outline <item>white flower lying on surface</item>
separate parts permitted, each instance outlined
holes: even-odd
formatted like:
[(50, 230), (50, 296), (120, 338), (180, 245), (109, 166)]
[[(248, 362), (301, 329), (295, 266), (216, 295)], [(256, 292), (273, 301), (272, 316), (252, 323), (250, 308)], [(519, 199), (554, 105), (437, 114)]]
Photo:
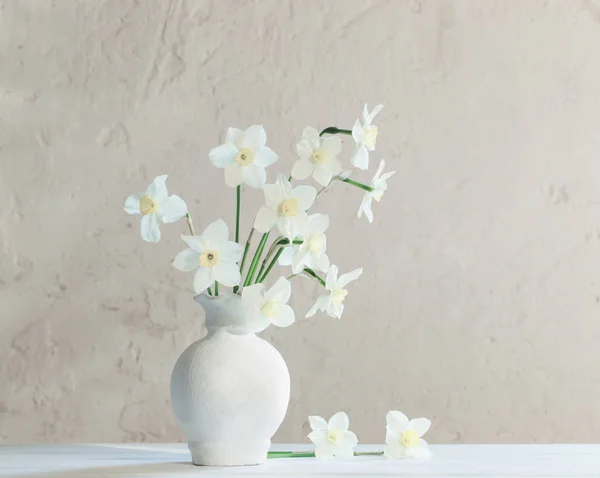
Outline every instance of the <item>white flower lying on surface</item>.
[(327, 274), (325, 287), (329, 294), (320, 296), (305, 316), (310, 317), (314, 315), (317, 310), (326, 311), (329, 316), (340, 319), (344, 309), (343, 301), (347, 295), (347, 291), (344, 287), (350, 282), (359, 278), (362, 273), (362, 268), (355, 269), (354, 271), (344, 274), (338, 279), (338, 267), (332, 264)]
[(375, 190), (371, 191), (365, 191), (363, 198), (358, 210), (357, 217), (362, 217), (363, 212), (371, 224), (373, 221), (373, 215), (371, 207), (372, 201), (374, 199), (379, 202), (387, 188), (387, 180), (395, 174), (395, 171), (388, 172), (382, 175), (383, 170), (385, 166), (385, 161), (382, 159), (378, 168), (371, 182), (371, 187)]
[(316, 196), (315, 188), (305, 185), (300, 185), (293, 189), (290, 183), (284, 175), (280, 173), (277, 182), (273, 184), (268, 184), (263, 187), (266, 205), (260, 209), (255, 220), (254, 228), (261, 233), (266, 233), (276, 224), (281, 234), (291, 241), (308, 226), (308, 216), (306, 212), (312, 205)]
[(299, 159), (294, 163), (292, 171), (292, 177), (300, 180), (305, 179), (312, 174), (315, 181), (323, 186), (327, 186), (333, 177), (342, 171), (342, 166), (338, 156), (342, 148), (342, 141), (340, 137), (336, 136), (325, 137), (322, 141), (317, 130), (311, 127), (306, 127), (303, 132), (303, 139), (297, 144), (296, 148)]
[(182, 236), (182, 238), (190, 248), (182, 251), (175, 258), (173, 263), (176, 268), (182, 271), (191, 271), (197, 269), (194, 279), (194, 289), (197, 294), (201, 293), (215, 282), (231, 287), (239, 284), (241, 278), (239, 269), (236, 263), (240, 260), (243, 252), (243, 247), (235, 242), (228, 240), (228, 229), (224, 220), (220, 219), (208, 225), (200, 236)]
[(371, 124), (376, 115), (383, 109), (383, 105), (377, 105), (370, 114), (365, 103), (363, 114), (363, 122), (357, 119), (352, 129), (352, 136), (356, 143), (356, 151), (351, 161), (354, 166), (361, 169), (367, 169), (369, 162), (369, 152), (375, 149), (378, 131), (376, 126)]
[(309, 420), (312, 431), (308, 436), (315, 446), (315, 458), (350, 458), (354, 456), (354, 449), (358, 443), (357, 435), (349, 430), (349, 418), (345, 412), (337, 412), (328, 422), (320, 416), (310, 416)]
[(265, 168), (277, 161), (278, 155), (266, 146), (266, 132), (262, 126), (254, 125), (244, 131), (234, 128), (228, 128), (225, 143), (211, 150), (209, 154), (209, 158), (214, 166), (225, 169), (225, 181), (228, 186), (235, 187), (243, 183), (255, 188), (260, 188), (265, 184), (266, 178)]
[(172, 223), (184, 217), (187, 213), (187, 204), (177, 195), (168, 196), (166, 185), (167, 174), (155, 178), (153, 182), (148, 188), (145, 193), (131, 195), (127, 198), (124, 209), (129, 214), (142, 214), (141, 225), (141, 235), (143, 240), (155, 243), (159, 241), (161, 236), (159, 226), (159, 222), (168, 223)]
[(287, 303), (291, 295), (291, 282), (282, 276), (275, 282), (271, 288), (266, 289), (264, 284), (260, 283), (244, 287), (242, 293), (242, 302), (246, 310), (250, 313), (251, 321), (248, 328), (252, 333), (257, 333), (265, 329), (272, 324), (279, 327), (286, 327), (292, 324), (295, 320), (295, 316), (292, 308)]
[(329, 270), (329, 259), (325, 252), (326, 251), (327, 243), (325, 232), (329, 226), (329, 216), (322, 214), (313, 214), (308, 219), (308, 224), (305, 230), (300, 234), (304, 242), (297, 246), (288, 246), (280, 256), (279, 264), (284, 266), (291, 265), (294, 274), (300, 273), (304, 267), (325, 271)]
[(398, 411), (389, 411), (386, 417), (387, 426), (386, 441), (386, 445), (384, 448), (384, 455), (389, 458), (395, 459), (402, 458), (425, 458), (431, 455), (427, 442), (421, 438), (430, 429), (431, 421), (425, 418), (418, 418), (410, 420), (402, 413)]

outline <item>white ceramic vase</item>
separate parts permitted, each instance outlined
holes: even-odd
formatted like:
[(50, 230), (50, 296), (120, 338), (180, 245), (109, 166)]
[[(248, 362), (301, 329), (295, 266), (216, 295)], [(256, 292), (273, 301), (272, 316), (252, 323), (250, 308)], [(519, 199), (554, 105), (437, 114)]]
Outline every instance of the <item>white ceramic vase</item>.
[(208, 334), (188, 347), (177, 360), (171, 378), (171, 401), (176, 420), (187, 437), (194, 464), (220, 466), (261, 464), (266, 460), (272, 437), (282, 422), (287, 410), (290, 392), (290, 377), (285, 361), (276, 349), (266, 341), (247, 331), (247, 321), (239, 294), (224, 294), (216, 298), (201, 294), (195, 298), (205, 309), (205, 324)]

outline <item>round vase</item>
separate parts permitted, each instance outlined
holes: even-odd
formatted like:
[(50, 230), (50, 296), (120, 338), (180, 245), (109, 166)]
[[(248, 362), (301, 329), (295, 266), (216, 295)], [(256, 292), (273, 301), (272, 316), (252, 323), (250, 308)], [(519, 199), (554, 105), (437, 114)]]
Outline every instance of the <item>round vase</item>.
[(232, 466), (261, 464), (266, 460), (272, 437), (282, 422), (288, 407), (290, 392), (290, 377), (285, 361), (272, 345), (247, 330), (247, 322), (240, 296), (236, 294), (225, 294), (214, 298), (201, 294), (195, 298), (205, 309), (205, 324), (208, 334), (188, 347), (177, 360), (171, 378), (171, 400), (175, 418), (188, 439), (188, 444), (194, 465)]

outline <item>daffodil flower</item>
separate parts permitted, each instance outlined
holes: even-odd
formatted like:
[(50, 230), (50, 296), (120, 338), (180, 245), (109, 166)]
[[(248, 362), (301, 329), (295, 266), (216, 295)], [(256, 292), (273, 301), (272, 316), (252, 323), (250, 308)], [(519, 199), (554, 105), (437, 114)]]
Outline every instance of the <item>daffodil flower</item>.
[(242, 296), (242, 303), (251, 318), (247, 329), (254, 333), (257, 333), (265, 329), (272, 324), (278, 327), (289, 327), (295, 320), (295, 315), (293, 310), (287, 303), (291, 295), (291, 282), (282, 276), (267, 290), (264, 284), (260, 283), (248, 286), (243, 289)]
[(352, 136), (356, 143), (356, 150), (351, 160), (352, 164), (356, 167), (364, 170), (368, 169), (369, 159), (369, 152), (375, 149), (378, 131), (376, 126), (372, 124), (373, 119), (382, 109), (384, 105), (377, 105), (370, 114), (368, 110), (366, 103), (364, 107), (362, 124), (358, 118), (352, 129)]
[(285, 266), (292, 266), (292, 270), (294, 274), (298, 274), (306, 267), (326, 272), (329, 268), (329, 259), (325, 252), (327, 247), (327, 241), (325, 232), (329, 226), (329, 216), (322, 214), (313, 214), (308, 219), (308, 224), (306, 229), (300, 233), (303, 243), (297, 246), (288, 246), (280, 256), (279, 264)]
[(329, 294), (318, 297), (316, 302), (307, 313), (305, 317), (310, 317), (314, 315), (317, 310), (326, 311), (329, 316), (340, 319), (344, 309), (343, 302), (348, 293), (345, 287), (348, 283), (359, 278), (362, 273), (362, 267), (345, 274), (338, 278), (338, 266), (331, 265), (326, 276), (325, 287)]
[(395, 174), (395, 171), (388, 172), (382, 175), (383, 170), (385, 166), (385, 161), (382, 159), (378, 168), (371, 182), (372, 191), (366, 191), (364, 195), (357, 213), (358, 218), (362, 217), (363, 212), (371, 224), (373, 221), (373, 215), (371, 207), (373, 199), (378, 202), (380, 201), (387, 188), (387, 180)]
[(386, 441), (386, 445), (384, 448), (384, 455), (389, 458), (393, 459), (408, 458), (425, 458), (431, 455), (427, 442), (421, 438), (430, 428), (431, 421), (425, 418), (418, 418), (410, 420), (402, 412), (396, 411), (389, 411), (386, 417), (387, 426)]
[(316, 196), (315, 188), (303, 184), (294, 189), (284, 175), (280, 173), (277, 182), (273, 184), (268, 184), (263, 187), (266, 205), (260, 209), (255, 220), (254, 227), (258, 232), (265, 233), (271, 230), (272, 226), (277, 225), (280, 233), (291, 241), (295, 238), (297, 234), (306, 228), (308, 224), (308, 216), (306, 212), (312, 205)]
[(309, 422), (312, 430), (308, 437), (315, 446), (315, 458), (350, 458), (354, 456), (354, 449), (358, 443), (357, 435), (349, 430), (349, 420), (348, 415), (344, 412), (338, 412), (330, 418), (329, 422), (319, 416), (309, 416)]
[(302, 180), (312, 175), (316, 182), (323, 186), (327, 186), (333, 177), (342, 171), (342, 164), (338, 157), (342, 147), (342, 140), (337, 136), (332, 136), (321, 139), (317, 130), (311, 127), (306, 127), (303, 132), (303, 139), (297, 144), (296, 149), (299, 159), (295, 162), (291, 173), (293, 178)]
[(223, 220), (219, 219), (208, 226), (200, 236), (182, 236), (182, 238), (190, 248), (182, 251), (175, 258), (173, 264), (176, 269), (183, 271), (196, 271), (194, 279), (194, 289), (197, 294), (201, 293), (215, 282), (231, 287), (239, 284), (241, 279), (239, 268), (236, 264), (242, 256), (243, 247), (235, 242), (227, 240), (229, 234), (227, 226)]
[(266, 146), (266, 132), (262, 126), (254, 125), (244, 131), (234, 128), (228, 128), (225, 143), (211, 150), (208, 156), (215, 167), (225, 169), (225, 179), (227, 186), (236, 187), (243, 183), (255, 188), (260, 188), (265, 184), (266, 178), (265, 168), (277, 161), (278, 155)]
[(153, 182), (148, 188), (145, 193), (131, 195), (127, 198), (124, 209), (129, 215), (138, 214), (142, 214), (141, 225), (141, 236), (144, 241), (155, 243), (159, 241), (161, 236), (159, 227), (159, 223), (172, 223), (184, 217), (187, 213), (187, 205), (179, 196), (175, 195), (168, 196), (166, 184), (167, 175), (163, 175), (155, 178)]

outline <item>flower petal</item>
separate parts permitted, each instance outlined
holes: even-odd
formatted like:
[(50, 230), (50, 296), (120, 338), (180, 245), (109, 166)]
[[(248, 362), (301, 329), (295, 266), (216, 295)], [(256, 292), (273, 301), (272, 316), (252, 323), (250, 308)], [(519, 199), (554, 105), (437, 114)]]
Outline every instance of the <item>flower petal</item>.
[(265, 293), (265, 299), (268, 300), (275, 301), (281, 304), (287, 303), (291, 295), (291, 282), (283, 276), (280, 276), (277, 280)]
[(225, 143), (232, 146), (235, 146), (237, 150), (241, 149), (241, 140), (244, 134), (242, 130), (235, 128), (229, 127), (227, 131), (226, 136)]
[(383, 158), (382, 158), (379, 165), (377, 170), (373, 178), (372, 184), (373, 183), (378, 180), (385, 166), (385, 162)]
[(311, 175), (313, 171), (314, 165), (310, 160), (306, 159), (300, 159), (294, 162), (291, 174), (293, 178), (300, 180), (306, 179)]
[(319, 164), (314, 166), (313, 177), (316, 182), (322, 186), (326, 186), (330, 183), (332, 176), (331, 172), (323, 165)]
[(150, 197), (155, 200), (160, 200), (167, 197), (168, 195), (166, 186), (166, 182), (168, 175), (162, 175), (155, 178), (152, 184), (147, 188), (146, 194)]
[(357, 217), (361, 219), (363, 212), (367, 218), (370, 224), (373, 222), (373, 215), (371, 206), (373, 197), (365, 193), (362, 200), (357, 213)]
[(341, 317), (343, 313), (344, 307), (343, 303), (337, 303), (331, 302), (327, 308), (326, 311), (329, 316), (333, 318), (341, 319)]
[(280, 185), (277, 183), (272, 184), (267, 184), (263, 186), (263, 190), (266, 204), (269, 208), (273, 210), (277, 210), (277, 209), (284, 198), (282, 194), (282, 190)]
[(316, 195), (316, 190), (313, 186), (301, 185), (293, 189), (292, 196), (297, 200), (299, 209), (305, 211), (311, 207), (315, 199)]
[(324, 253), (319, 254), (321, 255), (315, 256), (309, 256), (309, 261), (313, 269), (317, 269), (317, 270), (325, 272), (329, 269), (330, 263), (328, 256)]
[(232, 187), (237, 187), (244, 182), (244, 175), (242, 171), (242, 167), (236, 164), (238, 163), (233, 163), (232, 165), (226, 166), (224, 170), (225, 176), (225, 181), (227, 186)]
[(389, 430), (398, 434), (406, 430), (409, 423), (409, 419), (406, 415), (399, 411), (394, 410), (390, 410), (386, 416), (386, 423)]
[(218, 219), (212, 223), (207, 226), (204, 230), (202, 234), (202, 239), (204, 240), (207, 247), (213, 247), (217, 248), (228, 241), (228, 228), (226, 224), (222, 219)]
[(184, 217), (187, 213), (187, 206), (185, 202), (180, 197), (176, 195), (172, 195), (165, 200), (159, 204), (159, 212), (162, 216), (162, 221), (165, 223), (171, 223), (176, 221)]
[(429, 419), (421, 417), (422, 418), (417, 418), (410, 420), (406, 430), (413, 430), (421, 438), (429, 429), (431, 425), (431, 421)]
[(364, 145), (360, 145), (351, 159), (351, 163), (356, 167), (364, 170), (368, 169), (369, 159), (369, 154), (367, 150)]
[(196, 270), (200, 265), (199, 261), (200, 259), (200, 253), (194, 250), (190, 249), (185, 249), (178, 254), (175, 258), (173, 262), (173, 266), (177, 269), (181, 271), (189, 271)]
[(257, 313), (251, 315), (249, 319), (247, 319), (246, 324), (246, 329), (248, 333), (255, 333), (253, 334), (259, 333), (263, 331), (271, 325), (271, 321), (263, 314), (260, 313), (260, 308)]
[(299, 158), (303, 160), (310, 160), (313, 155), (313, 149), (310, 143), (306, 140), (301, 140), (296, 146), (296, 152)]
[(246, 129), (243, 136), (241, 140), (241, 148), (247, 148), (255, 152), (266, 145), (266, 133), (262, 125), (253, 125)]
[(286, 247), (283, 252), (280, 256), (278, 263), (282, 266), (290, 266), (292, 263), (292, 258), (294, 254), (297, 250), (297, 247)]
[(342, 439), (342, 444), (346, 446), (353, 447), (357, 445), (358, 443), (358, 439), (355, 433), (351, 431), (346, 431), (344, 434), (343, 441)]
[(338, 288), (343, 288), (350, 282), (358, 279), (364, 270), (362, 268), (358, 268), (354, 270), (341, 276), (340, 277), (337, 283)]
[(342, 164), (339, 158), (336, 157), (329, 160), (328, 162), (324, 163), (325, 168), (333, 175), (339, 175), (342, 171)]
[(317, 299), (315, 303), (309, 310), (305, 316), (305, 318), (307, 318), (315, 315), (316, 311), (319, 310), (323, 311), (329, 304), (331, 300), (331, 296), (329, 295), (322, 295), (317, 298)]
[(366, 123), (370, 124), (377, 115), (383, 109), (384, 105), (380, 104), (375, 107), (370, 114), (368, 114), (367, 109), (367, 105), (365, 104), (364, 112), (365, 116), (365, 119), (364, 117)]
[(220, 262), (215, 266), (213, 268), (214, 280), (228, 287), (239, 285), (241, 279), (241, 275), (237, 264), (233, 263), (228, 263)]
[(310, 231), (314, 233), (316, 232), (320, 233), (324, 233), (328, 228), (330, 224), (330, 217), (326, 214), (317, 213), (312, 215), (309, 217)]
[(142, 217), (141, 224), (141, 236), (144, 241), (155, 243), (159, 241), (161, 236), (159, 226), (157, 215), (153, 212)]
[(335, 429), (345, 432), (349, 430), (349, 417), (345, 412), (341, 411), (331, 417), (328, 423), (328, 427), (330, 430)]
[(326, 459), (333, 458), (335, 455), (336, 447), (327, 442), (321, 444), (315, 448), (315, 458), (320, 459)]
[(258, 232), (265, 233), (271, 230), (277, 220), (277, 216), (275, 212), (267, 207), (263, 206), (259, 211), (255, 219), (254, 227)]
[(305, 261), (308, 255), (308, 249), (306, 248), (300, 247), (296, 253), (292, 257), (292, 261), (291, 265), (293, 274), (297, 274), (301, 272), (305, 265)]
[(359, 120), (356, 120), (353, 126), (352, 131), (352, 136), (357, 145), (362, 144), (364, 140), (365, 137), (364, 130)]
[(328, 429), (328, 425), (327, 421), (323, 418), (319, 416), (309, 416), (309, 422), (312, 430), (326, 430)]
[(280, 306), (279, 315), (271, 320), (274, 325), (278, 327), (287, 327), (294, 323), (295, 319), (295, 315), (293, 310), (288, 304), (284, 304)]
[(220, 168), (224, 168), (231, 165), (235, 162), (235, 158), (238, 152), (238, 150), (234, 145), (230, 144), (223, 144), (212, 149), (209, 153), (209, 158), (211, 162), (215, 167)]
[(131, 215), (136, 214), (141, 214), (140, 209), (140, 200), (145, 194), (143, 193), (138, 194), (130, 195), (126, 200), (124, 208), (124, 211)]
[(182, 235), (181, 237), (184, 242), (193, 250), (201, 254), (207, 249), (205, 242), (201, 236), (190, 236)]
[(308, 126), (304, 128), (302, 136), (303, 136), (303, 140), (307, 141), (313, 150), (319, 148), (321, 142), (318, 131), (312, 127)]
[(261, 167), (267, 167), (271, 165), (278, 160), (278, 155), (270, 148), (265, 146), (259, 150), (254, 154), (254, 164)]
[(404, 449), (398, 442), (394, 444), (390, 444), (386, 445), (383, 449), (384, 455), (385, 456), (390, 459), (400, 459), (405, 458)]
[(195, 274), (194, 279), (194, 289), (197, 295), (198, 294), (204, 291), (214, 283), (214, 280), (211, 268), (199, 267)]
[(251, 187), (255, 189), (260, 189), (265, 184), (266, 180), (266, 172), (264, 168), (260, 166), (253, 164), (243, 167), (239, 168), (241, 171), (244, 178), (244, 183)]
[(342, 148), (342, 139), (338, 136), (330, 136), (325, 138), (322, 143), (322, 147), (327, 150), (331, 158), (338, 156), (337, 155), (341, 152)]
[(338, 267), (335, 265), (331, 265), (327, 273), (326, 280), (326, 289), (330, 291), (332, 291), (336, 288), (338, 280), (337, 278), (338, 276)]
[(218, 247), (219, 257), (220, 261), (231, 263), (235, 263), (239, 261), (243, 255), (243, 251), (244, 247), (237, 243), (233, 241), (227, 241), (227, 242)]
[(339, 459), (350, 459), (354, 457), (354, 452), (352, 447), (348, 446), (338, 446), (336, 450), (334, 452), (334, 456)]
[(400, 440), (400, 437), (402, 432), (393, 430), (389, 426), (386, 426), (386, 444), (398, 444)]
[(265, 288), (265, 285), (261, 283), (255, 284), (244, 287), (242, 291), (242, 300), (246, 306), (256, 306), (260, 307), (264, 302), (264, 298), (263, 296)]

